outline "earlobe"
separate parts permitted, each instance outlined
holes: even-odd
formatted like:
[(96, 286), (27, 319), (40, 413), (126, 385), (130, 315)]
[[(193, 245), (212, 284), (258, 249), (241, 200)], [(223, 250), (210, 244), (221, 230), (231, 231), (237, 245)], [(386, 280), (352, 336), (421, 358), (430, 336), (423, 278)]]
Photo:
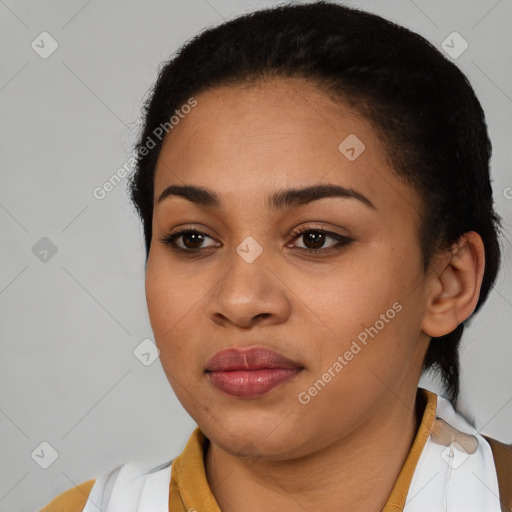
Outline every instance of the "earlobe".
[(421, 328), (428, 336), (435, 337), (443, 336), (453, 331), (457, 326), (471, 315), (478, 303), (485, 265), (485, 253), (482, 238), (475, 232), (466, 232), (451, 249), (444, 254), (439, 256), (429, 280), (431, 285), (425, 314)]

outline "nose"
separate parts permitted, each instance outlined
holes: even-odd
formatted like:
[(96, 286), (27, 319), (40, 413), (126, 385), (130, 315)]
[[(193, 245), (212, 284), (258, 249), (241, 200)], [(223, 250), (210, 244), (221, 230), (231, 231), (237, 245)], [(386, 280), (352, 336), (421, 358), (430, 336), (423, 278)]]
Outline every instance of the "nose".
[(291, 309), (290, 302), (286, 287), (278, 277), (279, 273), (276, 268), (272, 268), (271, 260), (262, 254), (255, 260), (250, 263), (234, 252), (229, 270), (226, 271), (217, 286), (217, 290), (212, 294), (208, 307), (210, 316), (214, 322), (220, 325), (232, 324), (246, 329), (258, 324), (270, 325), (285, 322), (289, 316)]

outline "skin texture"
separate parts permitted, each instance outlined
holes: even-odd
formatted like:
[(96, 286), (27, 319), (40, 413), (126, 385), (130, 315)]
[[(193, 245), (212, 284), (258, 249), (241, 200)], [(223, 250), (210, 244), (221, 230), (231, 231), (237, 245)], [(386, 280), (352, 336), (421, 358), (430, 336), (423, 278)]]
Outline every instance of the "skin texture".
[[(476, 304), (483, 271), (484, 256), (480, 237), (472, 232), (462, 240), (456, 256), (447, 251), (434, 259), (428, 272), (424, 274), (418, 238), (420, 197), (390, 169), (384, 148), (371, 124), (340, 101), (335, 104), (312, 84), (300, 79), (277, 79), (243, 87), (217, 87), (196, 95), (198, 105), (166, 136), (156, 168), (153, 236), (146, 273), (146, 295), (150, 319), (165, 373), (180, 402), (210, 440), (205, 462), (208, 481), (222, 511), (379, 511), (385, 503), (412, 444), (417, 429), (415, 400), (423, 359), (431, 337), (448, 333), (471, 314)], [(242, 399), (226, 395), (212, 386), (204, 370), (210, 358), (223, 348), (254, 346), (270, 348), (305, 367), (296, 377), (258, 398)], [(372, 202), (375, 209), (354, 198), (326, 197), (302, 206), (273, 211), (266, 204), (266, 196), (279, 190), (331, 183), (356, 190)], [(350, 347), (353, 340), (397, 303), (402, 307), (355, 356), (305, 405), (298, 400)], [(182, 197), (170, 196), (157, 205), (157, 199), (167, 186), (188, 184), (213, 190), (222, 201), (221, 208), (198, 206)], [(187, 227), (207, 234), (201, 245), (184, 236), (174, 241), (181, 247), (200, 247), (200, 255), (178, 253), (160, 240)], [(329, 236), (315, 246), (303, 235), (289, 236), (298, 227), (319, 228), (349, 237), (354, 241), (340, 248)], [(365, 150), (352, 162), (337, 147), (351, 133), (365, 143)], [(248, 236), (256, 239), (263, 252), (250, 264), (235, 251)], [(326, 253), (308, 253), (304, 247), (332, 248)]]

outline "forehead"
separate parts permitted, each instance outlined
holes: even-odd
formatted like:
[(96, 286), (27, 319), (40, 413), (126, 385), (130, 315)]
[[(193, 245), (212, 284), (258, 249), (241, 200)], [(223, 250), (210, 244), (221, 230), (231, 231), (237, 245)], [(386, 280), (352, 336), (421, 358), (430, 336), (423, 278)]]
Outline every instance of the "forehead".
[(378, 204), (384, 202), (391, 206), (416, 207), (414, 193), (396, 174), (389, 165), (386, 150), (376, 131), (366, 119), (340, 100), (335, 102), (313, 84), (301, 79), (275, 79), (244, 86), (225, 86), (208, 89), (195, 97), (197, 105), (175, 125), (164, 140), (155, 172), (155, 200), (169, 184), (194, 184), (215, 190), (227, 200), (252, 201), (277, 189), (308, 186), (328, 182), (359, 190)]

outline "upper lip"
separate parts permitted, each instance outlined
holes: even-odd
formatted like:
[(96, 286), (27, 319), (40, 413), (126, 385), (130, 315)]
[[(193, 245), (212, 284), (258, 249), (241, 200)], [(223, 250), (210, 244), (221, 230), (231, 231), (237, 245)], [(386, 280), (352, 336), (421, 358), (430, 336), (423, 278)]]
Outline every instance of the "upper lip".
[(265, 348), (259, 347), (251, 347), (246, 349), (234, 348), (230, 348), (222, 350), (215, 354), (208, 362), (206, 368), (206, 372), (219, 371), (254, 370), (262, 369), (285, 368), (294, 369), (303, 368), (300, 364), (293, 361), (280, 354)]

